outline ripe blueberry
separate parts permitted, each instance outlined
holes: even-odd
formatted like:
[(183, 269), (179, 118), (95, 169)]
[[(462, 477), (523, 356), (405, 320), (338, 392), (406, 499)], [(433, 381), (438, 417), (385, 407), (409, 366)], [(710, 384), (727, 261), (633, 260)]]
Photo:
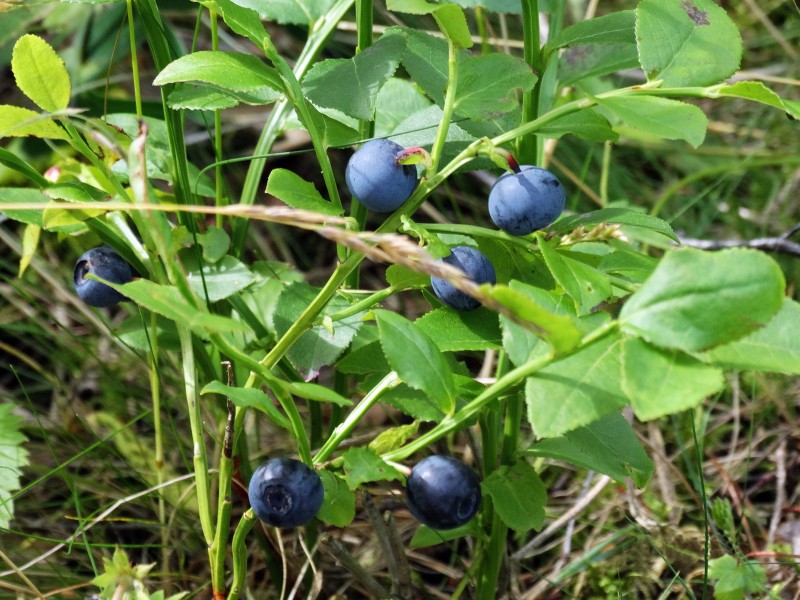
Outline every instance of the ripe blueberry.
[(315, 516), (322, 504), (324, 495), (323, 486), (319, 475), (305, 464), (295, 459), (277, 458), (268, 461), (257, 468), (251, 479), (248, 490), (249, 499), (253, 510), (257, 517), (269, 525), (280, 528), (294, 528), (305, 524)]
[(352, 155), (346, 167), (345, 176), (346, 183), (351, 195), (370, 210), (377, 212), (390, 212), (395, 210), (409, 198), (417, 184), (417, 171), (413, 165), (402, 165), (397, 162), (398, 155), (405, 149), (394, 142), (384, 139), (375, 139), (367, 142)]
[(432, 455), (419, 462), (413, 469), (407, 480), (406, 489), (407, 504), (411, 512), (420, 522), (434, 529), (450, 529), (463, 525), (473, 518), (479, 509), (481, 498), (480, 482), (474, 472), (463, 463), (452, 457)]
[(490, 216), (497, 227), (513, 235), (526, 235), (551, 224), (561, 215), (565, 205), (565, 190), (555, 175), (546, 169), (533, 166), (522, 166), (519, 172), (502, 174), (495, 183), (490, 191), (488, 203)]
[[(467, 246), (456, 246), (451, 249), (451, 254), (441, 260), (445, 263), (458, 268), (477, 284), (496, 283), (496, 274), (494, 268), (488, 258), (478, 250)], [(480, 302), (457, 288), (443, 278), (431, 277), (431, 282), (435, 295), (445, 304), (457, 310), (464, 311), (472, 310), (480, 306)]]
[(133, 273), (131, 266), (113, 250), (107, 246), (101, 246), (87, 251), (79, 258), (75, 266), (73, 276), (74, 287), (78, 295), (85, 303), (95, 307), (108, 307), (128, 299), (109, 286), (99, 281), (85, 278), (89, 273), (113, 283), (122, 284), (132, 281)]

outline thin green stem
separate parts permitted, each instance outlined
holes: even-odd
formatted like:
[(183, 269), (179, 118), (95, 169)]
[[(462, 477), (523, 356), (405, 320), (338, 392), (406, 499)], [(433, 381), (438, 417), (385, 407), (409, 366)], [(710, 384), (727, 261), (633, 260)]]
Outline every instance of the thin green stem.
[[(214, 146), (216, 166), (215, 167), (215, 194), (216, 206), (220, 207), (226, 205), (226, 200), (224, 192), (222, 144), (222, 127), (221, 110), (217, 109), (214, 112)], [(211, 9), (210, 14), (211, 36), (212, 50), (219, 50), (218, 22), (218, 16), (216, 12)], [(224, 216), (219, 213), (216, 217), (216, 226), (221, 229), (224, 224)]]
[(232, 506), (233, 451), (235, 407), (232, 402), (228, 398), (228, 415), (220, 460), (218, 494), (217, 521), (214, 540), (209, 549), (211, 557), (211, 564), (215, 566), (212, 572), (212, 588), (215, 599), (219, 593), (220, 597), (225, 587), (225, 561)]
[[(531, 90), (523, 94), (521, 124), (528, 123), (535, 120), (539, 114), (539, 98), (544, 72), (544, 65), (542, 61), (539, 27), (539, 11), (538, 0), (522, 0), (522, 19), (524, 46), (523, 59), (538, 76), (538, 80)], [(517, 159), (520, 164), (539, 164), (537, 153), (538, 142), (535, 135), (528, 133), (519, 137), (517, 141)]]
[(127, 17), (129, 29), (131, 60), (132, 74), (134, 89), (135, 106), (137, 119), (142, 120), (143, 116), (139, 76), (137, 52), (136, 38), (132, 0), (126, 0), (127, 10)]
[(342, 310), (333, 314), (329, 317), (332, 322), (335, 322), (353, 316), (369, 309), (401, 290), (393, 286), (379, 290), (360, 300), (354, 303)]
[(246, 538), (255, 523), (256, 518), (252, 509), (248, 509), (244, 514), (238, 524), (233, 536), (232, 544), (233, 576), (230, 591), (226, 600), (238, 600), (245, 587), (247, 571), (247, 555)]
[(458, 81), (458, 49), (452, 41), (448, 39), (448, 73), (447, 90), (445, 96), (442, 117), (431, 152), (431, 162), (428, 171), (429, 174), (435, 173), (438, 167), (444, 148), (450, 123), (454, 113), (455, 103)]

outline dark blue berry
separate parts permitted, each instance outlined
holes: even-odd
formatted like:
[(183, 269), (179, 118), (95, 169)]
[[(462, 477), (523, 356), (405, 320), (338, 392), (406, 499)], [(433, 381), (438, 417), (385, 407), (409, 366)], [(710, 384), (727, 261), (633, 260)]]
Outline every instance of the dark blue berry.
[(409, 510), (420, 522), (434, 529), (450, 529), (458, 527), (470, 521), (477, 513), (481, 500), (481, 493), (479, 480), (473, 471), (463, 463), (456, 459), (448, 456), (433, 455), (422, 460), (413, 468), (406, 484), (406, 494)]
[(533, 166), (522, 166), (519, 173), (506, 173), (499, 177), (490, 191), (488, 203), (490, 216), (497, 227), (513, 235), (525, 235), (548, 226), (560, 216), (565, 206), (565, 190), (556, 176), (548, 170)]
[[(477, 284), (496, 283), (496, 274), (493, 266), (487, 257), (478, 250), (467, 246), (456, 246), (451, 249), (451, 254), (441, 260), (445, 263), (458, 268)], [(472, 310), (480, 306), (479, 301), (458, 289), (446, 280), (436, 277), (430, 277), (434, 293), (443, 303), (457, 310), (464, 311)]]
[(113, 250), (108, 245), (88, 250), (79, 258), (74, 268), (73, 281), (75, 289), (79, 297), (87, 304), (97, 307), (108, 307), (128, 299), (109, 286), (97, 280), (87, 279), (87, 275), (91, 274), (116, 284), (123, 284), (131, 281), (133, 274), (131, 266)]
[(305, 524), (315, 516), (322, 504), (324, 496), (323, 486), (319, 475), (305, 464), (295, 459), (277, 458), (268, 461), (257, 468), (250, 481), (248, 492), (252, 508), (257, 517), (269, 525), (280, 528), (294, 528)]
[(367, 142), (352, 155), (346, 167), (345, 178), (348, 189), (353, 197), (370, 210), (382, 213), (394, 211), (408, 199), (417, 185), (417, 171), (413, 165), (400, 165), (397, 161), (398, 155), (404, 151), (403, 147), (389, 140), (383, 139), (376, 139)]

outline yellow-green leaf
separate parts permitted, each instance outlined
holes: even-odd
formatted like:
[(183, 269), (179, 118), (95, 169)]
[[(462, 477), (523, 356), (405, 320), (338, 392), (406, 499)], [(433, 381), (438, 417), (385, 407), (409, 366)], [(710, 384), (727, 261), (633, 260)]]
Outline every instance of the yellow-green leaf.
[(16, 83), (20, 90), (38, 106), (44, 110), (52, 112), (62, 110), (68, 106), (71, 94), (71, 85), (69, 75), (63, 61), (45, 40), (32, 34), (28, 34), (21, 37), (14, 46), (11, 64)]
[(20, 137), (31, 136), (49, 139), (67, 139), (67, 135), (56, 123), (52, 118), (40, 114), (30, 109), (9, 105), (0, 105), (0, 138), (7, 137)]

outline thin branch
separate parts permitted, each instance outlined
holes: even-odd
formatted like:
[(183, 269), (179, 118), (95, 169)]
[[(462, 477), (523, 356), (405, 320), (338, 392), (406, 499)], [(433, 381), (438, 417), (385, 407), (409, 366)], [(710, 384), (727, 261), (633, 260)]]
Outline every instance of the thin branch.
[(790, 241), (781, 237), (775, 237), (773, 238), (758, 238), (750, 240), (727, 240), (721, 241), (684, 238), (680, 239), (682, 245), (694, 247), (707, 250), (719, 250), (727, 248), (744, 247), (782, 254), (789, 256), (800, 258), (800, 243)]

